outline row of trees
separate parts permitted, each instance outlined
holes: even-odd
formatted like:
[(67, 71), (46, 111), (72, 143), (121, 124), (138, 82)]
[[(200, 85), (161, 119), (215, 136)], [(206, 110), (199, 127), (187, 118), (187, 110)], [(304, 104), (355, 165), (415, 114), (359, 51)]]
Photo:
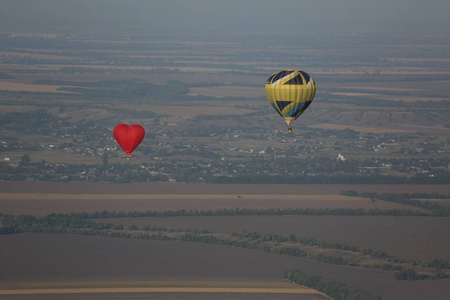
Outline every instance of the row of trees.
[[(343, 251), (347, 251), (369, 256), (373, 258), (377, 258), (385, 260), (391, 263), (411, 263), (416, 264), (416, 262), (409, 260), (401, 259), (382, 251), (365, 248), (358, 246), (345, 243), (329, 242), (325, 240), (319, 240), (313, 237), (298, 237), (292, 234), (288, 237), (286, 237), (276, 234), (253, 232), (249, 233), (245, 232), (240, 234), (239, 233), (235, 233), (232, 235), (246, 238), (253, 240), (264, 242), (265, 241), (272, 241), (280, 243), (285, 242), (294, 243), (298, 243), (304, 245), (313, 246), (318, 247), (322, 249), (333, 249)], [(390, 267), (377, 266), (377, 268), (392, 269), (392, 266)], [(343, 263), (346, 264), (352, 264), (350, 263)]]
[(254, 208), (229, 208), (231, 209), (223, 208), (222, 209), (208, 210), (202, 210), (194, 209), (188, 210), (184, 209), (176, 210), (152, 211), (122, 211), (118, 212), (114, 211), (106, 211), (86, 213), (81, 213), (85, 218), (92, 219), (121, 218), (159, 217), (172, 217), (195, 216), (240, 216), (263, 215), (273, 216), (292, 215), (314, 215), (318, 216), (327, 215), (354, 216), (429, 216), (430, 214), (423, 212), (409, 210), (389, 209), (372, 209), (366, 210), (366, 209), (328, 208), (313, 209), (309, 208), (287, 208), (283, 209), (277, 208), (266, 208), (262, 209)]
[[(251, 232), (233, 233), (232, 235), (214, 234), (206, 230), (178, 230), (162, 227), (141, 226), (133, 225), (126, 227), (120, 224), (107, 224), (94, 222), (91, 217), (103, 217), (110, 216), (106, 211), (98, 214), (77, 213), (65, 214), (52, 214), (38, 218), (34, 216), (26, 215), (13, 216), (5, 215), (2, 220), (3, 225), (0, 229), (0, 234), (11, 234), (25, 232), (39, 232), (65, 234), (77, 234), (110, 237), (165, 240), (176, 240), (217, 244), (258, 250), (266, 252), (305, 258), (325, 263), (391, 270), (405, 271), (402, 265), (415, 266), (419, 265), (427, 268), (436, 268), (435, 275), (424, 275), (410, 276), (408, 272), (396, 273), (398, 278), (413, 279), (429, 279), (449, 277), (443, 270), (450, 269), (450, 262), (442, 259), (432, 259), (425, 261), (418, 261), (403, 259), (390, 255), (384, 252), (344, 243), (332, 243), (314, 238), (300, 237), (293, 235), (286, 237), (278, 234)], [(363, 256), (370, 260), (377, 259), (385, 260), (384, 264), (375, 263), (365, 264)], [(337, 252), (331, 256), (323, 254), (317, 249), (333, 249)], [(343, 258), (345, 253), (354, 253), (348, 258)], [(125, 213), (113, 213), (113, 215), (128, 215)], [(133, 217), (140, 217), (143, 215), (134, 213)], [(170, 214), (165, 216), (174, 216)]]
[(391, 202), (398, 203), (421, 208), (431, 211), (431, 215), (436, 216), (450, 216), (450, 206), (440, 204), (435, 202), (416, 199), (450, 199), (450, 194), (428, 193), (387, 193), (365, 192), (358, 193), (357, 191), (353, 190), (347, 190), (340, 193), (342, 195), (360, 197), (364, 197), (372, 199), (376, 199)]
[(402, 269), (395, 272), (394, 273), (394, 279), (399, 280), (420, 280), (435, 279), (439, 279), (448, 278), (449, 276), (444, 272), (442, 268), (437, 268), (436, 273), (433, 275), (428, 274), (420, 273), (413, 269)]
[(325, 294), (335, 300), (382, 300), (381, 297), (372, 295), (365, 291), (353, 288), (349, 286), (344, 283), (338, 282), (333, 282), (320, 276), (312, 276), (302, 272), (293, 270), (286, 270), (282, 276), (287, 279), (298, 284), (303, 285), (308, 287), (319, 291)]
[(108, 237), (160, 240), (175, 240), (217, 244), (258, 250), (270, 253), (300, 257), (306, 258), (312, 260), (331, 264), (356, 266), (358, 265), (338, 255), (325, 255), (309, 250), (301, 249), (300, 245), (314, 245), (319, 248), (320, 243), (302, 243), (303, 238), (294, 238), (299, 241), (293, 244), (290, 240), (287, 244), (288, 239), (279, 235), (253, 233), (249, 234), (235, 234), (231, 236), (213, 234), (205, 230), (198, 231), (188, 230), (173, 230), (165, 228), (149, 228), (145, 231), (143, 227), (131, 226), (125, 229), (123, 225), (113, 224), (100, 224), (87, 220), (82, 219), (78, 216), (73, 215), (66, 218), (62, 215), (51, 215), (46, 217), (38, 218), (31, 216), (5, 216), (3, 222), (2, 234), (7, 234), (29, 232), (38, 232), (64, 234), (77, 234)]
[(239, 183), (244, 184), (447, 184), (450, 180), (450, 176), (436, 177), (431, 177), (415, 176), (409, 178), (405, 176), (375, 175), (341, 174), (334, 175), (297, 176), (289, 176), (277, 175), (271, 176), (267, 175), (253, 176), (239, 176), (239, 175), (231, 177), (227, 176), (219, 176), (211, 178), (211, 183), (230, 184), (235, 184)]

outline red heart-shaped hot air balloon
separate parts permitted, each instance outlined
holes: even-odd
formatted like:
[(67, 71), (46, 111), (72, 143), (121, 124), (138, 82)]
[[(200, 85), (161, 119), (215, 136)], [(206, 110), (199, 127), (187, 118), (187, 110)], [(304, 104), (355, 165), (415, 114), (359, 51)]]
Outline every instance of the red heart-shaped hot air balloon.
[(129, 156), (143, 140), (145, 135), (145, 131), (143, 127), (136, 124), (132, 125), (120, 124), (114, 128), (114, 137), (118, 143), (127, 154)]

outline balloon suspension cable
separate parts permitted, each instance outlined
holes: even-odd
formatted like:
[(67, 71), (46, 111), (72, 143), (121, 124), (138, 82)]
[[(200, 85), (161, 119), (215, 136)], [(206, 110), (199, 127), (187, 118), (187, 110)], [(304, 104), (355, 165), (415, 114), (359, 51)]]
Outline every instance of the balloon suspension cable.
[(288, 132), (291, 133), (292, 133), (292, 129), (291, 124), (293, 120), (293, 118), (284, 118), (285, 121), (288, 127)]

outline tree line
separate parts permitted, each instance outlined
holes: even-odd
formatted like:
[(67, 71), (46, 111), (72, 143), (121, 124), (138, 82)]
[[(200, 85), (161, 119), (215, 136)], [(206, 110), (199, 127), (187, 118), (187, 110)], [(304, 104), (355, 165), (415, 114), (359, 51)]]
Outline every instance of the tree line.
[(156, 217), (213, 216), (252, 216), (254, 215), (263, 216), (305, 215), (321, 216), (324, 215), (351, 216), (430, 216), (429, 213), (411, 210), (391, 209), (365, 209), (361, 208), (357, 209), (339, 208), (321, 208), (317, 209), (305, 208), (265, 208), (261, 209), (255, 208), (223, 208), (212, 210), (185, 209), (173, 210), (153, 211), (149, 210), (145, 211), (112, 211), (90, 212), (83, 212), (78, 214), (84, 219), (128, 218)]
[(382, 298), (378, 296), (374, 296), (367, 292), (362, 290), (353, 288), (341, 282), (334, 282), (324, 278), (320, 276), (313, 276), (299, 271), (291, 270), (287, 270), (283, 273), (283, 277), (287, 279), (300, 285), (303, 285), (323, 293), (335, 300), (382, 300)]
[(354, 190), (346, 190), (339, 193), (342, 195), (358, 197), (362, 197), (396, 203), (422, 208), (430, 211), (432, 216), (450, 216), (450, 206), (442, 205), (438, 203), (430, 201), (420, 200), (416, 199), (450, 199), (450, 194), (428, 193), (387, 193), (367, 192), (363, 192), (359, 193)]
[[(208, 243), (253, 249), (270, 253), (304, 258), (325, 263), (396, 271), (393, 277), (399, 280), (437, 279), (449, 277), (447, 270), (450, 269), (450, 262), (443, 259), (432, 259), (425, 261), (417, 261), (409, 259), (402, 259), (377, 250), (369, 249), (345, 243), (330, 242), (310, 237), (299, 237), (292, 234), (287, 237), (278, 234), (251, 232), (234, 233), (229, 235), (211, 233), (207, 230), (174, 229), (157, 226), (141, 226), (133, 225), (126, 227), (120, 224), (110, 224), (96, 223), (90, 216), (105, 217), (107, 213), (103, 212), (98, 214), (77, 213), (65, 214), (52, 214), (42, 217), (37, 217), (29, 215), (3, 215), (0, 234), (9, 234), (29, 232), (64, 234), (75, 234), (108, 237), (159, 240), (172, 240)], [(428, 273), (419, 273), (414, 270), (414, 266), (421, 266), (429, 269)], [(322, 254), (318, 249), (329, 249), (338, 250), (332, 255)], [(368, 260), (379, 259), (386, 263), (363, 263)], [(353, 253), (352, 258), (345, 258), (345, 253)], [(134, 214), (135, 217), (140, 217), (140, 214)]]
[(251, 176), (239, 175), (231, 177), (225, 176), (218, 176), (214, 177), (209, 180), (210, 183), (225, 184), (448, 184), (450, 181), (450, 176), (446, 175), (441, 177), (428, 177), (416, 176), (412, 177), (387, 175), (381, 175), (373, 174), (369, 175), (349, 174), (340, 174), (336, 175), (324, 175), (306, 176), (302, 175), (298, 176), (268, 175)]

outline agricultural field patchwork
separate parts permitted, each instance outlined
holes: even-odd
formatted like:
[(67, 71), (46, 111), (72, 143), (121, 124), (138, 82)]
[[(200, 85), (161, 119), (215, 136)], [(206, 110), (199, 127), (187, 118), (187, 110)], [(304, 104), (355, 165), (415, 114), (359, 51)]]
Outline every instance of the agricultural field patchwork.
[[(0, 294), (15, 299), (39, 298), (44, 293), (54, 297), (75, 297), (81, 293), (96, 298), (112, 293), (119, 297), (152, 295), (177, 296), (183, 295), (225, 297), (232, 294), (251, 299), (259, 295), (265, 299), (275, 299), (281, 295), (287, 299), (300, 294), (308, 299), (328, 299), (318, 290), (286, 282), (282, 274), (287, 270), (297, 270), (335, 282), (388, 299), (407, 299), (412, 296), (448, 292), (448, 250), (450, 246), (447, 242), (449, 224), (442, 205), (449, 193), (448, 185), (411, 185), (408, 190), (424, 197), (418, 202), (412, 198), (404, 198), (404, 186), (384, 185), (223, 185), (165, 183), (131, 184), (80, 183), (3, 183), (0, 204), (3, 210), (1, 231), (13, 233), (0, 235), (5, 259), (0, 262), (3, 271)], [(416, 281), (399, 279), (405, 272), (428, 279)], [(436, 264), (442, 264), (442, 269), (436, 269)], [(400, 296), (392, 291), (402, 291)], [(230, 189), (239, 193), (229, 194)]]
[[(438, 299), (450, 293), (449, 195), (450, 169), (450, 94), (449, 49), (445, 42), (413, 36), (370, 41), (358, 45), (330, 42), (299, 44), (301, 40), (274, 46), (271, 41), (258, 38), (251, 42), (240, 36), (228, 37), (226, 42), (215, 41), (108, 36), (10, 34), (0, 32), (0, 238), (3, 253), (0, 262), (0, 298), (20, 300), (37, 299), (200, 299), (291, 299), (322, 300), (336, 298), (332, 291), (320, 289), (328, 286), (363, 299), (405, 300)], [(267, 101), (264, 84), (271, 74), (285, 68), (298, 68), (310, 74), (318, 88), (313, 103), (293, 124), (293, 133)], [(146, 136), (128, 160), (112, 133), (118, 123), (143, 125)]]

